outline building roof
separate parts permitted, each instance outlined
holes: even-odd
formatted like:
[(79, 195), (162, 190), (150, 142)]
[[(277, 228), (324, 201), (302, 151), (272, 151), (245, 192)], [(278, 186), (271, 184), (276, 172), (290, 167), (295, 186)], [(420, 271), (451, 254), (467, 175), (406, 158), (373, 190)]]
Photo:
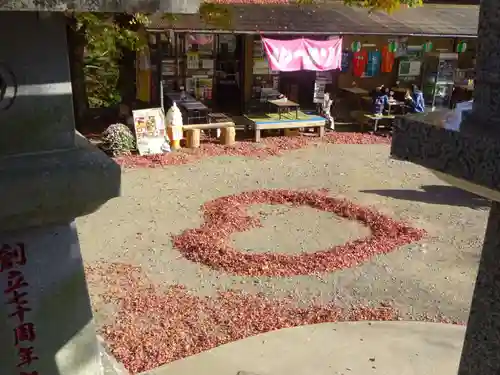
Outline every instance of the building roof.
[(348, 7), (337, 1), (326, 1), (307, 5), (275, 3), (269, 4), (229, 4), (224, 6), (230, 9), (231, 21), (229, 29), (221, 30), (220, 26), (205, 24), (198, 15), (178, 15), (175, 20), (169, 20), (159, 15), (153, 15), (148, 29), (155, 30), (172, 29), (182, 31), (201, 30), (215, 32), (266, 33), (285, 34), (356, 34), (379, 35), (421, 35), (430, 36), (473, 37), (477, 36), (477, 31), (479, 7), (474, 5), (451, 5), (433, 4), (411, 9), (401, 9), (390, 15), (386, 13), (378, 11), (371, 12), (366, 9), (355, 7)]

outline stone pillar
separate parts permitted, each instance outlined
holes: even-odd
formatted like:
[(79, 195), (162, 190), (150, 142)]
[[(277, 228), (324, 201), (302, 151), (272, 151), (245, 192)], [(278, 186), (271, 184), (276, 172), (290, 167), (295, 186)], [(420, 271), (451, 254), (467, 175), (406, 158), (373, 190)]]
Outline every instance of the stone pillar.
[[(66, 38), (65, 16), (61, 13), (46, 14), (42, 17), (32, 12), (0, 12), (0, 76), (4, 75), (4, 97), (0, 104), (0, 278), (0, 375), (102, 375), (102, 368), (74, 219), (94, 211), (105, 202), (119, 194), (120, 169), (114, 162), (83, 139), (75, 135), (73, 107)], [(10, 106), (3, 106), (7, 100), (11, 101)]]
[(500, 137), (500, 24), (498, 20), (500, 16), (500, 2), (495, 0), (481, 0), (476, 55), (476, 71), (473, 112), (469, 118), (463, 126), (464, 131), (471, 126), (474, 130), (474, 133), (478, 133), (478, 127), (482, 132), (495, 133)]
[[(479, 268), (474, 291), (459, 371), (459, 375), (495, 375), (500, 373), (500, 203), (494, 201), (490, 211)], [(473, 131), (479, 134), (488, 134), (500, 140), (500, 25), (499, 21), (500, 13), (500, 0), (481, 0), (478, 36), (478, 45), (476, 63), (476, 76), (473, 111), (463, 125), (464, 131)], [(481, 163), (474, 159), (472, 162)]]

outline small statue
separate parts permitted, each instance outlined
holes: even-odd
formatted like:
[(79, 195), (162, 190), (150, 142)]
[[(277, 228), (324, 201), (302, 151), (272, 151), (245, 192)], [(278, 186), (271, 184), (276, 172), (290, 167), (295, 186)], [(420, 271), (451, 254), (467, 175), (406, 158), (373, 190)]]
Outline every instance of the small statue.
[(330, 97), (330, 93), (326, 92), (325, 91), (322, 106), (322, 111), (324, 116), (327, 120), (328, 124), (327, 125), (331, 130), (335, 130), (334, 124), (334, 120), (331, 114), (331, 107), (333, 103), (333, 101)]

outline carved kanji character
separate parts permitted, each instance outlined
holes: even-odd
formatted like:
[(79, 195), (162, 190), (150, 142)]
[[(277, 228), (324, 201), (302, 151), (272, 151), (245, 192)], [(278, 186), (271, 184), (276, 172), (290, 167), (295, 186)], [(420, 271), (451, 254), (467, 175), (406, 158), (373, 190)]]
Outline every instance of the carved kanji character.
[(25, 247), (23, 243), (18, 243), (13, 246), (6, 244), (2, 244), (0, 247), (0, 272), (11, 269), (17, 266), (21, 266), (26, 264)]
[(7, 287), (4, 291), (4, 294), (9, 294), (16, 290), (29, 286), (29, 285), (25, 280), (23, 273), (20, 271), (12, 270), (8, 272), (8, 276)]
[(33, 361), (35, 361), (39, 359), (34, 353), (34, 348), (32, 347), (20, 347), (19, 350), (19, 358), (20, 362), (18, 363), (17, 367), (27, 366), (31, 365)]
[(14, 329), (15, 339), (15, 345), (17, 346), (21, 342), (23, 342), (28, 341), (33, 342), (36, 338), (35, 328), (33, 323), (23, 323)]
[(23, 297), (27, 296), (27, 292), (22, 292), (14, 291), (11, 298), (6, 303), (10, 305), (15, 305), (14, 312), (8, 316), (11, 317), (17, 316), (21, 325), (25, 320), (25, 313), (31, 311), (32, 309), (28, 307), (28, 300)]

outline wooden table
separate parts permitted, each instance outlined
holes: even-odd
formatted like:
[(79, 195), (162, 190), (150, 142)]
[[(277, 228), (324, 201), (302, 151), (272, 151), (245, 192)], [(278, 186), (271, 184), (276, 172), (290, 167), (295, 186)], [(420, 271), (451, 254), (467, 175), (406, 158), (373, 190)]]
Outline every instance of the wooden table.
[(384, 120), (394, 120), (396, 116), (392, 115), (379, 115), (369, 114), (365, 114), (364, 116), (374, 122), (374, 132), (377, 132), (378, 128), (379, 121)]
[(279, 120), (281, 120), (281, 115), (283, 110), (286, 109), (295, 108), (296, 115), (296, 119), (298, 119), (299, 104), (295, 102), (288, 100), (285, 101), (280, 99), (275, 99), (277, 100), (268, 100), (268, 103), (273, 105), (277, 107), (278, 117)]
[(398, 107), (398, 106), (402, 108), (402, 114), (405, 114), (405, 109), (406, 103), (401, 101), (393, 100), (389, 100), (388, 104), (388, 108), (387, 115), (390, 115), (392, 107)]
[(366, 90), (358, 87), (353, 87), (349, 88), (343, 88), (341, 89), (352, 94), (357, 95), (365, 96), (369, 94), (369, 91)]
[(196, 120), (204, 120), (201, 122), (205, 123), (208, 122), (208, 116), (210, 109), (204, 104), (197, 100), (189, 94), (186, 94), (184, 99), (181, 98), (181, 92), (170, 92), (165, 94), (165, 95), (172, 103), (175, 102), (179, 108), (184, 109), (186, 113), (186, 124), (190, 124)]

